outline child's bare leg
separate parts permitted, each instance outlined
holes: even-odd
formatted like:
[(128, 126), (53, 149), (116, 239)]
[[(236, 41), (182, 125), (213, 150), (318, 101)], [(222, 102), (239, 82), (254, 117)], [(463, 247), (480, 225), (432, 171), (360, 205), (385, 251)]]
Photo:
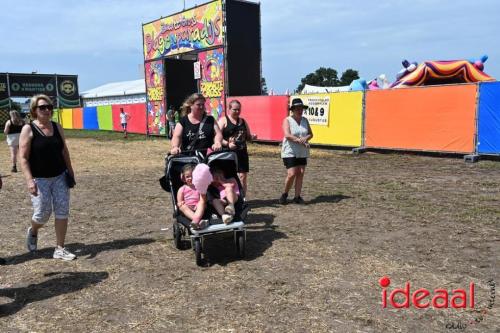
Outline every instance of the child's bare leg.
[(194, 220), (193, 219), (195, 215), (195, 212), (188, 206), (184, 204), (179, 207), (180, 212), (190, 220)]
[(235, 206), (234, 206), (238, 199), (238, 194), (235, 192), (234, 187), (235, 185), (232, 183), (224, 185), (225, 189), (226, 197), (228, 204), (225, 208), (225, 212), (233, 216), (234, 216), (235, 212)]
[(212, 201), (212, 205), (220, 216), (222, 216), (224, 213), (225, 203), (220, 199), (213, 199)]
[(206, 204), (206, 195), (202, 195), (201, 194), (200, 199), (196, 207), (196, 209), (194, 213), (194, 218), (198, 221), (202, 219), (205, 210)]

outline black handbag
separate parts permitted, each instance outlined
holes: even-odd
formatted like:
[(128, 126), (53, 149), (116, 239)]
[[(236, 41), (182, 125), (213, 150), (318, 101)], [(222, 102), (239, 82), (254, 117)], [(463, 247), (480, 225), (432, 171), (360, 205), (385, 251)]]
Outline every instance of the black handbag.
[(73, 176), (66, 170), (65, 173), (65, 177), (66, 183), (69, 188), (73, 188), (76, 184), (76, 182)]

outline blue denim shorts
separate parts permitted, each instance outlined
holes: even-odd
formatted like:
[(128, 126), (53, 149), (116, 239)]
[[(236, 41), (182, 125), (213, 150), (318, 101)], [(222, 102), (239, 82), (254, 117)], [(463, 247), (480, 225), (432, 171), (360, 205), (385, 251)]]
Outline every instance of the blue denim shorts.
[(67, 219), (69, 215), (69, 211), (70, 191), (67, 185), (64, 172), (61, 175), (50, 178), (35, 178), (34, 180), (37, 186), (38, 192), (38, 196), (31, 195), (31, 199), (34, 212), (32, 218), (33, 221), (40, 224), (45, 224), (50, 217), (53, 210), (56, 219)]

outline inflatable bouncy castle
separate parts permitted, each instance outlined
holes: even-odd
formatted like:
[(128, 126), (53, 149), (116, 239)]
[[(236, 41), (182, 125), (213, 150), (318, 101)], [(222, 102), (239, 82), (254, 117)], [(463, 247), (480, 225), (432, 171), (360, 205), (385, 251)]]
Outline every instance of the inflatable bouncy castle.
[[(416, 62), (406, 66), (406, 70), (391, 86), (393, 88), (398, 88), (414, 86), (433, 85), (482, 82), (495, 81), (495, 79), (483, 72), (484, 64), (488, 57), (485, 55), (479, 59), (442, 61), (426, 61), (413, 68), (410, 66), (415, 66)], [(411, 68), (411, 71), (407, 70)]]

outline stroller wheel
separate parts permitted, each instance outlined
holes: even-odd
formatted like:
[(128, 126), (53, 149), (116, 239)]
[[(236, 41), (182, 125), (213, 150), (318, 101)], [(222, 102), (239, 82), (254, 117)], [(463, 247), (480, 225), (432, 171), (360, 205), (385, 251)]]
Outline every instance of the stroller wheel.
[(244, 232), (237, 232), (236, 237), (236, 250), (238, 258), (243, 259), (245, 256), (245, 252), (246, 242)]
[(173, 229), (173, 238), (174, 244), (177, 249), (181, 249), (183, 248), (182, 243), (182, 233), (180, 229), (180, 227), (177, 221), (174, 221), (172, 231)]
[(196, 263), (198, 266), (202, 266), (202, 249), (201, 242), (200, 238), (196, 238), (194, 241), (194, 249), (195, 253)]

